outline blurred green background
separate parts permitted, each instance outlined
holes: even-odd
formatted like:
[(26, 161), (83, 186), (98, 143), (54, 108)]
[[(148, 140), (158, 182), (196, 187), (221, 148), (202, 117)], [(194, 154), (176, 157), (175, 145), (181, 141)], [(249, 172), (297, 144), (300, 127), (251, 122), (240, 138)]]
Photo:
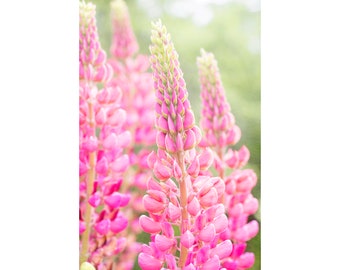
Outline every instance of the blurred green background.
[[(260, 90), (260, 4), (259, 0), (188, 0), (184, 1), (176, 0), (127, 0), (132, 25), (140, 47), (140, 53), (149, 54), (151, 22), (160, 18), (170, 34), (179, 55), (179, 59), (189, 93), (189, 98), (196, 117), (196, 124), (199, 120), (201, 107), (200, 100), (200, 90), (196, 60), (200, 53), (200, 48), (213, 53), (217, 60), (226, 94), (237, 124), (242, 129), (242, 136), (240, 141), (234, 148), (239, 149), (244, 143), (249, 148), (251, 155), (247, 168), (252, 168), (258, 176), (258, 183), (252, 193), (260, 202), (261, 178), (261, 167)], [(92, 1), (97, 7), (97, 23), (101, 44), (108, 54), (112, 36), (110, 13), (110, 0), (96, 0)], [(255, 253), (256, 258), (255, 265), (250, 269), (257, 270), (261, 269), (261, 232), (249, 242), (247, 250)], [(252, 218), (261, 223), (260, 207), (258, 211)]]

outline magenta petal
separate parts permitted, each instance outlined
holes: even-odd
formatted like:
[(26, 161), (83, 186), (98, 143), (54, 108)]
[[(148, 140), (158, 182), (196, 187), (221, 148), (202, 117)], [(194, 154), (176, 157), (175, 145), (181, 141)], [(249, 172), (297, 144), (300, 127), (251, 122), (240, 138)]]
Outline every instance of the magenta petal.
[(157, 213), (163, 211), (165, 207), (165, 204), (154, 199), (148, 195), (145, 195), (143, 198), (143, 202), (145, 209), (151, 213)]
[(201, 269), (202, 270), (206, 270), (219, 269), (220, 267), (220, 263), (219, 259), (217, 255), (214, 256), (214, 257), (210, 259), (206, 262), (203, 265)]
[(189, 109), (188, 111), (188, 108), (185, 112), (184, 120), (183, 122), (184, 130), (186, 130), (190, 129), (194, 126), (195, 118), (193, 112)]
[(195, 266), (191, 263), (190, 264), (184, 267), (183, 270), (196, 270)]
[(228, 228), (228, 219), (226, 215), (225, 214), (221, 214), (223, 215), (220, 215), (214, 219), (213, 224), (215, 225), (216, 233), (219, 233), (223, 231), (227, 228)]
[(95, 208), (100, 204), (101, 200), (101, 199), (98, 193), (97, 192), (92, 195), (90, 197), (88, 201), (88, 202), (91, 206)]
[(176, 206), (170, 202), (167, 209), (168, 215), (171, 221), (173, 222), (177, 220), (181, 215), (181, 211), (179, 207)]
[(96, 166), (96, 172), (99, 174), (105, 175), (107, 173), (109, 164), (108, 163), (107, 159), (104, 155), (97, 163)]
[(212, 150), (209, 149), (211, 148), (205, 148), (201, 154), (199, 156), (199, 163), (202, 170), (209, 168), (213, 162), (214, 159)]
[(233, 247), (232, 256), (235, 257), (240, 257), (241, 255), (242, 254), (243, 254), (246, 248), (246, 244), (245, 243), (242, 243), (238, 244), (234, 244)]
[(115, 160), (111, 166), (111, 169), (116, 172), (122, 172), (126, 170), (129, 164), (129, 159), (128, 155), (125, 154)]
[(257, 211), (258, 207), (258, 200), (252, 196), (251, 195), (245, 200), (244, 205), (244, 212), (248, 214), (249, 215), (253, 214)]
[(244, 269), (248, 269), (252, 267), (255, 261), (255, 257), (253, 253), (247, 252), (243, 254), (242, 254), (238, 260), (238, 266)]
[(110, 220), (106, 219), (105, 219), (101, 221), (95, 225), (95, 229), (99, 234), (104, 235), (108, 233), (110, 225)]
[(122, 231), (126, 228), (128, 224), (128, 220), (123, 216), (122, 215), (118, 215), (111, 223), (110, 228), (112, 232), (117, 233), (118, 233)]
[(188, 150), (194, 148), (196, 144), (196, 141), (195, 134), (192, 130), (188, 130), (187, 132), (186, 130), (186, 136), (184, 144), (184, 150)]
[(204, 207), (208, 207), (213, 205), (217, 203), (218, 199), (218, 196), (217, 192), (215, 188), (211, 188), (206, 194), (199, 199), (200, 204)]
[(165, 118), (161, 116), (161, 117), (158, 118), (157, 126), (160, 131), (167, 133), (168, 131), (168, 122)]
[(180, 167), (174, 158), (173, 167), (173, 174), (175, 178), (179, 180), (180, 179), (182, 178), (182, 171)]
[(194, 243), (195, 242), (195, 238), (193, 234), (188, 230), (183, 234), (181, 236), (181, 244), (187, 248), (191, 248), (191, 247)]
[(215, 227), (213, 224), (209, 224), (209, 225), (202, 229), (199, 234), (199, 238), (201, 241), (208, 242), (212, 241), (216, 234)]
[(171, 169), (168, 167), (158, 162), (156, 162), (154, 166), (154, 170), (155, 176), (160, 180), (164, 180), (162, 181), (169, 179), (171, 175)]
[(199, 159), (196, 157), (195, 157), (191, 164), (189, 166), (187, 170), (188, 174), (194, 177), (198, 176), (200, 169)]
[(111, 133), (104, 139), (103, 144), (103, 146), (104, 148), (109, 150), (114, 149), (117, 145), (117, 137), (115, 133)]
[(114, 208), (118, 208), (120, 206), (121, 200), (121, 194), (120, 194), (116, 192), (115, 191), (112, 195), (105, 197), (104, 201), (109, 207), (113, 209)]
[(123, 133), (119, 134), (117, 138), (118, 142), (118, 145), (123, 148), (127, 147), (130, 143), (132, 139), (131, 133), (128, 131), (124, 131)]
[(160, 270), (162, 266), (162, 262), (150, 255), (145, 253), (140, 253), (138, 257), (138, 263), (142, 270)]
[(172, 247), (174, 246), (174, 239), (172, 239), (168, 238), (163, 235), (157, 234), (155, 237), (155, 244), (158, 249), (163, 252), (167, 251), (168, 250)]
[(190, 215), (195, 216), (197, 215), (201, 208), (198, 200), (195, 196), (188, 204), (187, 209), (190, 214)]
[(221, 260), (228, 257), (232, 252), (233, 246), (230, 240), (226, 240), (216, 246), (213, 251), (213, 254), (216, 254), (219, 258)]
[(170, 153), (173, 153), (177, 151), (175, 142), (172, 139), (169, 134), (166, 134), (165, 139), (165, 146), (166, 150)]
[(181, 135), (179, 132), (176, 137), (176, 143), (177, 151), (182, 151), (184, 146), (183, 144), (183, 140)]
[(139, 219), (139, 223), (141, 227), (145, 232), (150, 233), (159, 233), (161, 230), (161, 225), (157, 222), (156, 222), (152, 219), (144, 215), (142, 215)]
[(165, 133), (161, 132), (157, 132), (156, 139), (156, 143), (159, 148), (164, 149), (165, 149)]
[(86, 227), (85, 222), (81, 221), (79, 221), (79, 234), (82, 234), (86, 229)]
[(120, 194), (121, 196), (120, 207), (124, 207), (125, 206), (129, 203), (131, 196), (130, 194)]

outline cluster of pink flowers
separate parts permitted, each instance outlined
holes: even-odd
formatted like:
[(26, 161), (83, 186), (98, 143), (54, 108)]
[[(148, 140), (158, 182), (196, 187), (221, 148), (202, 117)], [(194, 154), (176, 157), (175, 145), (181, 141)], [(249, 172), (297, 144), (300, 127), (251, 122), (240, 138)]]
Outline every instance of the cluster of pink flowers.
[[(232, 150), (230, 146), (235, 145), (239, 140), (241, 136), (241, 132), (239, 127), (235, 125), (235, 119), (230, 110), (230, 106), (225, 97), (225, 91), (222, 84), (218, 67), (213, 54), (201, 50), (201, 55), (197, 60), (200, 78), (202, 106), (202, 113), (201, 126), (204, 132), (201, 146), (208, 146), (214, 151), (214, 168), (218, 175), (224, 180), (225, 186), (225, 194), (224, 202), (229, 221), (230, 238), (233, 242), (233, 251), (225, 265), (228, 269), (239, 269), (241, 270), (250, 268), (254, 263), (255, 258), (253, 253), (245, 252), (246, 246), (246, 242), (255, 236), (258, 232), (259, 228), (256, 220), (248, 221), (248, 217), (256, 212), (258, 208), (258, 201), (251, 193), (252, 189), (256, 184), (257, 178), (255, 173), (251, 169), (241, 170), (241, 168), (247, 164), (250, 154), (246, 146), (242, 146), (239, 150)], [(225, 175), (228, 169), (234, 170), (229, 176)]]
[[(124, 249), (126, 242), (125, 237), (120, 237), (119, 233), (127, 227), (127, 220), (119, 209), (129, 203), (130, 195), (118, 192), (123, 181), (123, 174), (129, 165), (129, 157), (123, 153), (124, 149), (130, 142), (130, 133), (122, 128), (126, 118), (126, 111), (119, 106), (122, 93), (118, 87), (109, 87), (108, 83), (112, 76), (112, 68), (106, 62), (106, 54), (101, 47), (99, 42), (96, 24), (95, 11), (95, 5), (80, 2), (79, 35), (79, 85), (80, 89), (79, 118), (79, 146), (80, 206), (80, 262), (89, 261), (99, 269), (111, 269), (114, 262), (112, 258)], [(99, 82), (103, 85), (103, 89), (98, 89)]]
[(132, 269), (136, 257), (140, 250), (140, 245), (136, 241), (136, 236), (142, 232), (138, 222), (138, 218), (145, 210), (142, 202), (142, 198), (146, 191), (148, 179), (153, 175), (147, 164), (147, 157), (155, 145), (156, 131), (154, 126), (155, 116), (154, 112), (155, 102), (152, 75), (148, 70), (150, 66), (149, 57), (138, 53), (139, 47), (132, 29), (127, 6), (125, 2), (121, 0), (116, 0), (111, 3), (113, 36), (110, 50), (111, 56), (108, 60), (108, 64), (112, 67), (114, 74), (108, 85), (114, 88), (119, 87), (123, 93), (121, 103), (122, 108), (126, 111), (128, 117), (123, 125), (124, 129), (129, 131), (131, 135), (130, 143), (125, 149), (130, 161), (130, 165), (125, 175), (122, 192), (127, 192), (131, 195), (129, 205), (123, 210), (129, 220), (129, 226), (125, 232), (128, 243), (127, 247), (120, 255), (119, 261), (116, 266), (122, 269)]
[[(232, 244), (229, 237), (228, 221), (222, 201), (225, 190), (225, 185), (221, 178), (201, 175), (201, 171), (207, 171), (213, 160), (213, 155), (209, 149), (204, 149), (200, 152), (195, 150), (201, 139), (201, 131), (195, 124), (195, 118), (188, 98), (188, 94), (176, 51), (164, 25), (159, 21), (153, 25), (151, 40), (152, 44), (150, 48), (156, 98), (156, 114), (157, 142), (158, 150), (150, 155), (148, 161), (157, 180), (151, 179), (148, 183), (148, 194), (144, 196), (143, 203), (150, 216), (141, 215), (140, 224), (143, 230), (151, 234), (151, 242), (147, 245), (143, 245), (142, 252), (138, 258), (139, 264), (142, 269), (220, 269), (223, 262), (232, 252)], [(175, 255), (179, 250), (179, 256)]]
[[(95, 4), (80, 2), (79, 37), (79, 178), (80, 263), (84, 269), (110, 270), (132, 269), (136, 258), (142, 270), (208, 270), (212, 269), (233, 270), (249, 269), (254, 263), (254, 254), (246, 251), (247, 242), (257, 234), (259, 229), (257, 221), (247, 221), (258, 209), (258, 201), (251, 193), (257, 181), (256, 175), (251, 169), (242, 169), (248, 162), (251, 153), (244, 145), (238, 151), (230, 148), (240, 140), (241, 132), (226, 100), (214, 54), (203, 52), (197, 61), (199, 70), (202, 102), (202, 116), (200, 127), (196, 125), (177, 53), (166, 27), (159, 21), (152, 24), (150, 56), (138, 54), (139, 47), (132, 29), (127, 6), (123, 0), (111, 1), (113, 35), (109, 59), (101, 47), (97, 33)], [(149, 243), (137, 243), (137, 236), (143, 232), (151, 235)]]

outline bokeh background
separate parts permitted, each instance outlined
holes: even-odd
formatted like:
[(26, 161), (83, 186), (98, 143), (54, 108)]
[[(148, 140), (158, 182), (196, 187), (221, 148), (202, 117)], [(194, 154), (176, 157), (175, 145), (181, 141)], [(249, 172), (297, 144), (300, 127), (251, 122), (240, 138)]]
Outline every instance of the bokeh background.
[[(258, 184), (253, 190), (253, 195), (260, 201), (260, 207), (256, 214), (250, 218), (255, 219), (261, 224), (261, 155), (260, 100), (261, 96), (260, 91), (261, 66), (260, 59), (260, 0), (126, 0), (129, 9), (132, 25), (140, 47), (140, 53), (149, 54), (151, 22), (160, 18), (170, 34), (179, 55), (179, 59), (189, 93), (189, 98), (198, 123), (200, 116), (201, 105), (200, 98), (200, 90), (196, 60), (200, 53), (201, 48), (213, 53), (217, 59), (228, 102), (229, 102), (237, 124), (242, 129), (242, 136), (240, 141), (234, 148), (238, 149), (244, 144), (249, 148), (251, 155), (247, 168), (253, 169), (258, 177)], [(97, 23), (101, 44), (108, 54), (112, 36), (110, 5), (110, 0), (92, 0), (97, 7)], [(261, 230), (256, 237), (249, 241), (247, 250), (255, 253), (256, 260), (252, 270), (261, 270)], [(142, 236), (140, 240), (145, 241), (149, 240)]]

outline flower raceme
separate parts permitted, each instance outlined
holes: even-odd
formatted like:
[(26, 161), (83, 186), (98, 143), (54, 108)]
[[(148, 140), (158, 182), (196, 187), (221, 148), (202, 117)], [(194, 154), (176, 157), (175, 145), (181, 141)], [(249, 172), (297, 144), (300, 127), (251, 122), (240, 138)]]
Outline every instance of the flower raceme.
[[(124, 153), (124, 149), (129, 143), (130, 133), (122, 128), (127, 113), (120, 106), (120, 101), (122, 94), (120, 88), (107, 86), (112, 76), (112, 69), (106, 62), (106, 55), (100, 45), (96, 26), (95, 11), (95, 6), (90, 3), (79, 2), (80, 15), (79, 26), (79, 82), (80, 92), (79, 115), (80, 119), (79, 126), (79, 166), (80, 188), (79, 192), (80, 198), (79, 210), (80, 214), (80, 264), (90, 268), (89, 264), (83, 264), (87, 261), (99, 269), (111, 269), (114, 256), (123, 250), (127, 240), (119, 235), (127, 226), (127, 220), (119, 209), (129, 204), (130, 194), (123, 194), (119, 192), (123, 179), (123, 174), (129, 164), (129, 157)], [(98, 90), (98, 83), (104, 85), (102, 89)]]
[[(238, 142), (241, 136), (241, 131), (235, 124), (235, 119), (230, 110), (230, 106), (226, 99), (217, 64), (214, 55), (201, 50), (201, 55), (197, 60), (200, 78), (202, 106), (202, 119), (200, 124), (204, 132), (201, 146), (210, 146), (214, 153), (215, 160), (214, 165), (215, 170), (224, 181), (225, 185), (224, 203), (229, 221), (230, 237), (234, 244), (234, 248), (232, 253), (223, 265), (228, 269), (236, 269), (241, 270), (250, 268), (254, 263), (255, 258), (253, 253), (245, 252), (246, 248), (246, 243), (257, 234), (259, 229), (257, 221), (253, 220), (248, 223), (248, 217), (256, 212), (258, 208), (258, 201), (251, 193), (252, 188), (256, 185), (257, 179), (256, 175), (251, 169), (241, 170), (241, 168), (247, 164), (250, 154), (246, 146), (242, 146), (238, 151), (228, 148)], [(224, 175), (227, 169), (231, 169), (234, 171), (228, 176)]]
[(222, 263), (232, 254), (232, 244), (229, 239), (230, 232), (223, 202), (223, 198), (225, 191), (225, 184), (221, 178), (204, 175), (213, 161), (213, 156), (210, 149), (206, 148), (196, 152), (196, 147), (201, 141), (201, 131), (195, 124), (195, 118), (188, 98), (188, 94), (176, 51), (164, 25), (159, 21), (152, 24), (151, 47), (150, 45), (151, 62), (156, 100), (156, 118), (155, 122), (157, 131), (156, 140), (158, 150), (149, 154), (148, 163), (153, 170), (155, 178), (148, 181), (147, 188), (147, 193), (143, 198), (144, 206), (150, 216), (142, 215), (139, 220), (141, 228), (146, 232), (151, 234), (149, 245), (143, 245), (142, 250), (138, 257), (139, 266), (143, 269), (223, 269)]
[(110, 51), (111, 55), (108, 61), (114, 72), (112, 78), (108, 83), (109, 86), (115, 88), (119, 87), (122, 91), (121, 106), (126, 112), (126, 120), (123, 125), (123, 129), (127, 130), (131, 133), (130, 142), (125, 148), (126, 152), (129, 156), (130, 164), (125, 174), (124, 182), (121, 189), (123, 193), (127, 192), (131, 195), (129, 205), (123, 210), (129, 221), (129, 225), (124, 232), (127, 240), (127, 247), (116, 260), (116, 269), (122, 269), (127, 270), (132, 268), (137, 255), (140, 251), (140, 243), (136, 242), (137, 236), (142, 232), (138, 222), (138, 218), (145, 210), (143, 206), (142, 199), (146, 191), (147, 185), (147, 180), (152, 176), (152, 172), (149, 168), (146, 161), (149, 154), (155, 146), (156, 136), (156, 131), (154, 127), (155, 114), (154, 113), (155, 99), (152, 76), (151, 72), (148, 70), (150, 66), (149, 57), (138, 53), (138, 45), (130, 21), (128, 8), (125, 2), (121, 0), (115, 0), (111, 2), (112, 25), (113, 33), (112, 42)]

